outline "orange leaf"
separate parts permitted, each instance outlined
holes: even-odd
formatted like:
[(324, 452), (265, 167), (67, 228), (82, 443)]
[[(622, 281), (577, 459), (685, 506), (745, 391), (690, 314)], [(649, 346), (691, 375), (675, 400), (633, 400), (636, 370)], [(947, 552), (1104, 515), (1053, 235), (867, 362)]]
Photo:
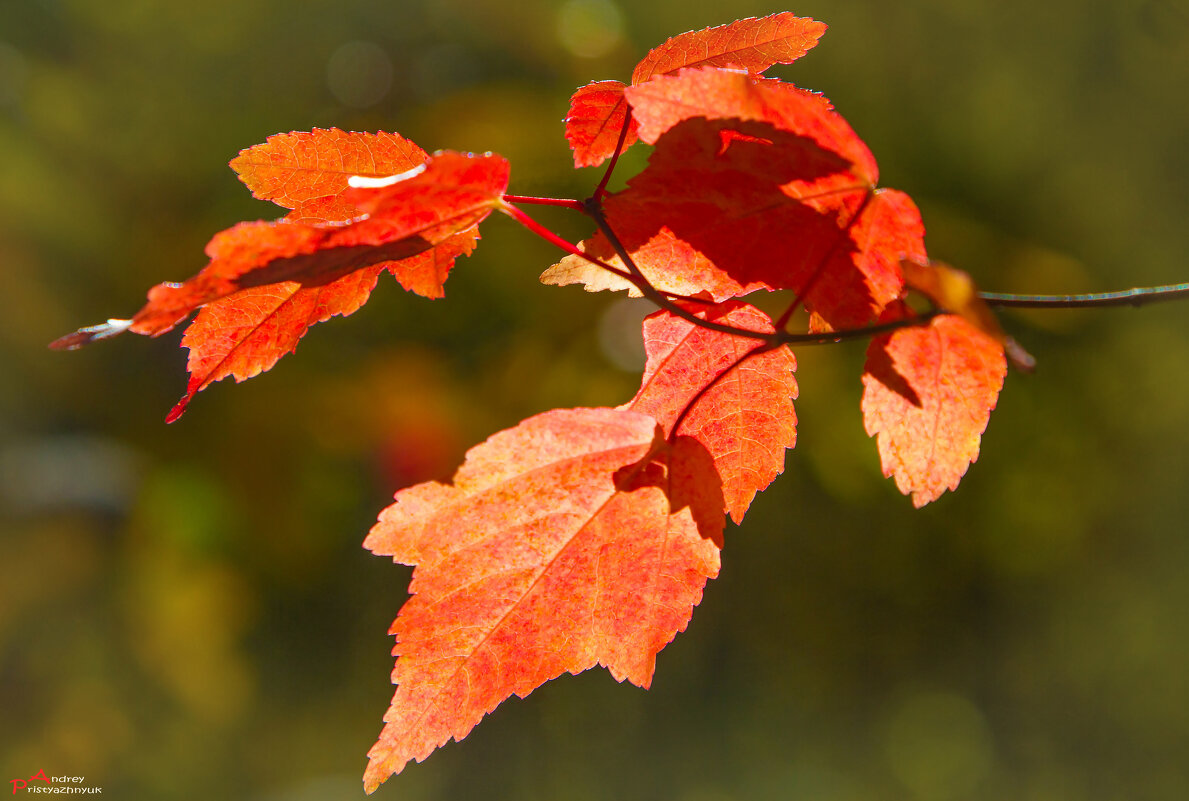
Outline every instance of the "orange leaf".
[[(706, 582), (719, 571), (718, 549), (711, 538), (722, 532), (721, 497), (698, 498), (713, 489), (704, 472), (695, 481), (685, 469), (698, 460), (682, 458), (666, 477), (656, 473), (666, 467), (651, 460), (663, 445), (652, 417), (627, 410), (579, 409), (546, 412), (500, 433), (472, 449), (450, 485), (432, 482), (399, 491), (363, 544), (373, 552), (415, 566), (410, 595), (390, 631), (396, 635), (394, 681), (398, 686), (363, 780), (368, 793), (412, 759), (421, 760), (450, 739), (462, 739), (482, 717), (514, 693), (523, 697), (548, 679), (604, 664), (616, 679), (649, 686), (657, 653), (686, 626)], [(717, 504), (718, 517), (699, 533), (695, 515)], [(680, 481), (690, 509), (675, 509), (673, 481)]]
[[(790, 289), (799, 293), (808, 307), (840, 327), (874, 319), (885, 304), (903, 292), (898, 258), (902, 251), (917, 253), (923, 245), (903, 247), (913, 230), (910, 216), (901, 221), (911, 226), (902, 231), (882, 226), (889, 205), (861, 183), (837, 156), (822, 150), (808, 140), (758, 122), (688, 119), (662, 134), (646, 170), (629, 181), (627, 189), (605, 199), (604, 208), (608, 223), (642, 274), (660, 291), (692, 297), (706, 291), (716, 302), (761, 289)], [(588, 290), (623, 289), (638, 295), (632, 283), (577, 256), (567, 256), (540, 277), (548, 284), (582, 283)], [(579, 246), (592, 256), (624, 271), (628, 270), (604, 235), (597, 234)], [(815, 196), (795, 197), (799, 185), (841, 183)]]
[(456, 257), (472, 252), (477, 237), (476, 226), (499, 202), (508, 184), (508, 162), (500, 156), (439, 152), (410, 172), (386, 178), (374, 186), (348, 188), (339, 196), (356, 208), (355, 222), (339, 226), (310, 226), (286, 221), (242, 223), (215, 235), (207, 247), (210, 263), (187, 282), (158, 284), (149, 291), (148, 302), (130, 321), (110, 320), (59, 339), (50, 346), (68, 350), (127, 330), (154, 336), (169, 330), (198, 308), (212, 304), (208, 314), (200, 314), (182, 342), (192, 350), (188, 362), (191, 376), (186, 393), (166, 419), (177, 420), (194, 394), (224, 376), (244, 380), (270, 368), (283, 355), (292, 351), (309, 326), (335, 315), (349, 314), (365, 302), (381, 269), (387, 268), (405, 288), (431, 298), (443, 295), (442, 285)]
[[(647, 359), (641, 389), (625, 408), (649, 414), (659, 422), (667, 436), (689, 403), (678, 433), (695, 438), (709, 451), (721, 480), (728, 513), (739, 524), (756, 493), (766, 488), (783, 470), (785, 451), (796, 443), (796, 416), (792, 402), (798, 391), (794, 375), (797, 360), (787, 346), (755, 354), (736, 366), (740, 359), (760, 345), (758, 341), (702, 328), (663, 309), (645, 318), (643, 330)], [(774, 330), (771, 320), (761, 310), (736, 300), (714, 307), (689, 303), (684, 308), (705, 320), (766, 333)]]
[[(212, 261), (200, 273), (182, 284), (165, 283), (151, 289), (148, 303), (133, 319), (132, 331), (155, 335), (166, 331), (198, 307), (246, 288), (287, 281), (318, 285), (338, 278), (348, 271), (380, 262), (408, 258), (424, 251), (458, 233), (469, 230), (489, 214), (507, 186), (507, 161), (497, 155), (475, 156), (444, 152), (436, 154), (414, 175), (385, 187), (348, 189), (343, 193), (367, 217), (357, 222), (334, 228), (307, 226), (282, 221), (243, 223), (216, 235), (206, 249)], [(420, 285), (427, 296), (441, 296), (440, 287)]]
[(382, 177), (402, 173), (425, 162), (429, 156), (419, 146), (396, 134), (347, 132), (333, 128), (280, 134), (269, 137), (265, 143), (242, 150), (229, 164), (258, 199), (269, 200), (294, 211), (287, 217), (292, 221), (310, 224), (350, 220), (359, 214), (358, 209), (339, 196), (348, 188), (348, 181), (352, 176)]
[(438, 151), (425, 163), (402, 174), (378, 180), (374, 186), (348, 188), (341, 196), (368, 217), (343, 229), (343, 244), (380, 244), (414, 236), (436, 242), (456, 232), (475, 225), (487, 216), (505, 192), (509, 181), (509, 166), (507, 160), (495, 154), (478, 154)]
[[(792, 63), (814, 46), (826, 29), (826, 24), (784, 12), (761, 18), (748, 18), (725, 25), (689, 32), (673, 37), (647, 54), (633, 71), (632, 84), (642, 84), (656, 76), (671, 73), (685, 67), (729, 67), (760, 74), (776, 63)], [(596, 166), (612, 155), (628, 109), (623, 99), (623, 84), (617, 81), (600, 81), (581, 88), (572, 96), (570, 113), (567, 118), (566, 136), (574, 152), (575, 167)], [(627, 147), (636, 141), (635, 121), (629, 121), (630, 128), (623, 147)]]
[[(842, 228), (860, 209), (869, 189), (847, 174), (837, 156), (822, 151), (806, 139), (755, 121), (688, 119), (668, 131), (658, 140), (647, 169), (630, 180), (626, 189), (607, 198), (603, 206), (609, 224), (646, 278), (660, 290), (689, 296), (705, 291), (717, 302), (759, 289), (799, 288), (845, 238)], [(605, 271), (577, 256), (568, 256), (541, 278), (547, 283), (597, 283), (598, 288), (631, 289), (634, 285), (622, 278), (606, 279)], [(832, 209), (827, 211), (788, 195), (785, 185), (839, 174), (842, 185), (828, 195)], [(598, 234), (581, 245), (590, 254), (625, 270), (606, 238)], [(728, 135), (728, 148), (721, 150), (726, 131), (743, 136)]]
[(869, 347), (863, 380), (862, 408), (867, 435), (876, 436), (884, 475), (894, 478), (901, 493), (911, 494), (915, 508), (936, 500), (945, 490), (954, 490), (970, 464), (978, 459), (980, 440), (1007, 373), (1003, 347), (957, 315), (939, 315), (926, 326), (906, 327), (876, 338)]
[(798, 59), (815, 46), (827, 27), (824, 23), (783, 12), (760, 18), (747, 18), (724, 25), (678, 35), (652, 50), (634, 69), (632, 84), (640, 84), (657, 75), (670, 73), (685, 67), (724, 67), (742, 69), (755, 74), (762, 73), (774, 64), (788, 64)]

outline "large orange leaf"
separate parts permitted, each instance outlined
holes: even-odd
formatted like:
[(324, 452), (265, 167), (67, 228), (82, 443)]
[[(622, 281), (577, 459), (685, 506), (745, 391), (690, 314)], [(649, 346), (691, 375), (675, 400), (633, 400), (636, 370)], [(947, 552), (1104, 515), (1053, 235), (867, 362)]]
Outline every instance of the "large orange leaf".
[[(825, 23), (783, 12), (762, 18), (748, 18), (725, 25), (679, 34), (648, 53), (634, 69), (632, 85), (641, 84), (659, 75), (669, 74), (685, 67), (729, 67), (759, 75), (774, 64), (792, 63), (814, 46), (826, 29)], [(602, 81), (580, 88), (571, 99), (571, 108), (566, 120), (566, 136), (573, 149), (576, 167), (596, 166), (612, 155), (621, 129), (630, 112), (624, 100), (624, 85), (617, 81)], [(624, 143), (624, 149), (636, 141), (634, 122), (629, 122), (630, 128)]]
[(876, 437), (884, 475), (894, 478), (899, 491), (910, 495), (917, 509), (934, 500), (947, 490), (955, 490), (970, 464), (978, 458), (981, 437), (1007, 374), (1003, 346), (960, 317), (946, 314), (933, 318), (927, 326), (905, 327), (873, 340), (868, 350), (863, 381), (862, 411), (867, 435)]
[[(474, 447), (450, 484), (431, 482), (400, 491), (364, 542), (369, 550), (415, 566), (408, 599), (390, 630), (396, 635), (394, 681), (398, 685), (363, 781), (368, 793), (412, 759), (420, 760), (450, 739), (462, 739), (484, 715), (513, 694), (524, 696), (549, 679), (602, 664), (618, 679), (649, 686), (657, 653), (685, 627), (708, 579), (718, 574), (722, 500), (712, 470), (688, 453), (661, 475), (665, 447), (653, 417), (627, 410), (580, 409), (547, 411)], [(684, 438), (678, 448), (697, 449), (693, 440)], [(706, 519), (715, 507), (718, 519)]]
[(341, 198), (351, 176), (380, 177), (402, 173), (425, 162), (429, 156), (419, 146), (397, 134), (382, 132), (374, 133), (346, 132), (333, 128), (280, 134), (269, 137), (266, 142), (243, 150), (229, 163), (255, 196), (293, 210), (287, 219), (310, 224), (350, 220), (359, 214), (358, 208)]
[[(758, 346), (758, 341), (704, 328), (662, 309), (645, 319), (643, 329), (647, 361), (639, 393), (625, 408), (654, 416), (667, 435), (683, 413), (678, 434), (695, 438), (709, 451), (721, 480), (726, 508), (736, 523), (740, 523), (756, 493), (766, 488), (783, 470), (785, 451), (796, 443), (796, 417), (793, 402), (799, 392), (794, 376), (797, 361), (786, 345), (741, 359)], [(770, 318), (757, 308), (738, 301), (729, 301), (716, 307), (689, 303), (685, 308), (701, 319), (766, 333), (774, 330)]]

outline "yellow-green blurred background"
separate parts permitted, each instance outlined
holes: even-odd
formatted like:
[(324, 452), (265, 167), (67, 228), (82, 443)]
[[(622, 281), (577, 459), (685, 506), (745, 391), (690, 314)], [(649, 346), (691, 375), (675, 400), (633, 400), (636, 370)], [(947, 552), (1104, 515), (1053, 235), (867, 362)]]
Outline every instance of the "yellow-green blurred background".
[[(161, 421), (186, 384), (178, 331), (152, 341), (130, 336), (73, 353), (50, 353), (45, 343), (80, 326), (134, 313), (150, 284), (193, 274), (213, 231), (279, 211), (250, 197), (224, 163), (274, 132), (322, 127), (400, 131), (425, 147), (499, 151), (513, 162), (513, 192), (584, 196), (598, 173), (572, 171), (561, 122), (571, 90), (592, 79), (626, 78), (638, 57), (671, 34), (786, 8), (768, 2), (471, 0), (313, 1), (0, 0), (0, 784), (35, 773), (82, 776), (113, 799), (359, 799), (362, 768), (391, 694), (388, 625), (402, 602), (409, 571), (361, 550), (364, 532), (398, 486), (449, 475), (467, 446), (546, 408), (622, 403), (636, 390), (639, 306), (535, 281), (556, 253), (503, 218), (486, 222), (479, 252), (456, 267), (443, 302), (413, 298), (385, 279), (360, 313), (319, 326), (272, 372), (239, 386), (223, 381), (200, 395), (177, 425)], [(731, 800), (1187, 799), (1189, 784), (1189, 306), (1169, 306), (1004, 316), (1006, 325), (1040, 360), (1035, 376), (1011, 374), (976, 463), (959, 491), (918, 512), (882, 476), (857, 412), (862, 344), (799, 350), (801, 439), (782, 476), (727, 538), (723, 569), (685, 632), (661, 655), (652, 691), (617, 684), (601, 670), (559, 680), (503, 706), (467, 737), (386, 784), (379, 799)], [(1189, 7), (1184, 0), (847, 0), (809, 0), (791, 9), (832, 26), (817, 49), (777, 74), (829, 95), (880, 159), (884, 184), (908, 191), (923, 209), (932, 254), (968, 269), (985, 288), (1006, 291), (1088, 291), (1189, 280)], [(584, 236), (590, 224), (550, 209), (537, 215), (570, 237)], [(637, 147), (624, 170), (640, 169), (646, 149)]]

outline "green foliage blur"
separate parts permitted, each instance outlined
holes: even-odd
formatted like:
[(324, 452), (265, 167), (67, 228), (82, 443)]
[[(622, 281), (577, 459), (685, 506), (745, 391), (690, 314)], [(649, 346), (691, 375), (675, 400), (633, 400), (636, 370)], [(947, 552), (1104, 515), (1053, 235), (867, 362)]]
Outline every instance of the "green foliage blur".
[[(883, 184), (909, 191), (924, 211), (930, 252), (969, 271), (987, 290), (1084, 292), (1189, 280), (1189, 8), (1183, 1), (808, 0), (794, 9), (763, 2), (472, 0), (254, 0), (5, 0), (0, 6), (0, 788), (35, 773), (80, 776), (116, 799), (352, 800), (391, 693), (388, 626), (403, 600), (409, 571), (361, 550), (364, 533), (397, 487), (450, 475), (469, 445), (546, 408), (623, 403), (637, 389), (639, 304), (536, 282), (557, 253), (503, 218), (487, 221), (478, 253), (458, 264), (441, 302), (410, 296), (385, 279), (360, 313), (318, 326), (272, 371), (240, 386), (225, 381), (200, 394), (177, 425), (161, 421), (186, 384), (180, 333), (99, 343), (77, 353), (52, 353), (46, 343), (80, 326), (134, 313), (150, 285), (195, 273), (208, 237), (239, 220), (280, 216), (245, 191), (224, 163), (274, 132), (324, 127), (401, 132), (428, 149), (495, 150), (512, 160), (514, 193), (585, 196), (599, 172), (572, 170), (561, 124), (572, 89), (593, 79), (626, 78), (638, 57), (673, 33), (788, 9), (832, 26), (817, 49), (778, 75), (829, 95), (880, 159)], [(1141, 309), (1005, 314), (1004, 324), (1040, 361), (1035, 376), (1011, 374), (976, 463), (958, 491), (919, 512), (883, 476), (858, 414), (862, 344), (800, 349), (800, 441), (782, 476), (727, 538), (723, 569), (685, 632), (661, 654), (652, 691), (617, 685), (602, 670), (560, 680), (502, 706), (469, 736), (385, 784), (379, 799), (735, 800), (1187, 799), (1189, 788), (1189, 317), (1182, 303)], [(586, 235), (590, 224), (548, 208), (536, 215), (569, 238)], [(641, 146), (625, 162), (619, 181), (644, 164)]]

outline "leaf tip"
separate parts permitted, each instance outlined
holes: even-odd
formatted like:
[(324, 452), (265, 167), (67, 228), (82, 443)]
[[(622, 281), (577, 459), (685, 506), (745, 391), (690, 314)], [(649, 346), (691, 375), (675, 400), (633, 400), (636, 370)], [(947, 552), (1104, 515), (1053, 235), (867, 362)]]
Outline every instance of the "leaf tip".
[(77, 331), (59, 338), (50, 343), (48, 347), (53, 350), (74, 350), (92, 342), (117, 336), (130, 328), (133, 324), (133, 320), (109, 319), (104, 323), (79, 329)]
[(171, 424), (177, 421), (184, 413), (189, 403), (193, 398), (197, 390), (192, 381), (191, 384), (187, 389), (186, 393), (174, 406), (167, 415), (164, 422), (167, 424)]

